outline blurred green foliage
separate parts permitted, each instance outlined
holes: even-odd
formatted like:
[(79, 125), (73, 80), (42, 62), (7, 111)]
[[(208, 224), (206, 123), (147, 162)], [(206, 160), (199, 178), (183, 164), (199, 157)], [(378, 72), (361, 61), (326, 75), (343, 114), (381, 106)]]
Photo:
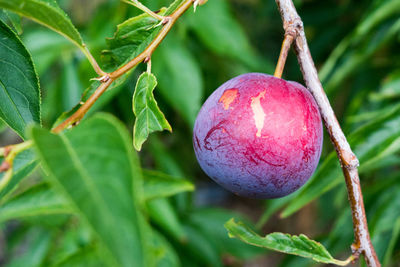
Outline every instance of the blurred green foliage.
[[(233, 217), (246, 221), (248, 225), (256, 224), (262, 234), (278, 231), (297, 235), (302, 233), (322, 243), (335, 258), (343, 259), (350, 255), (350, 246), (353, 240), (352, 223), (344, 180), (333, 148), (325, 135), (324, 149), (318, 169), (309, 182), (297, 192), (285, 198), (265, 201), (252, 201), (236, 197), (217, 186), (200, 170), (192, 150), (191, 132), (195, 117), (203, 102), (220, 84), (237, 75), (248, 72), (262, 72), (272, 74), (283, 37), (282, 24), (274, 0), (210, 0), (195, 12), (191, 9), (179, 20), (152, 57), (152, 70), (158, 82), (154, 95), (159, 107), (172, 127), (174, 133), (152, 133), (136, 158), (130, 139), (135, 119), (132, 109), (132, 97), (137, 79), (146, 69), (144, 63), (121, 79), (99, 99), (80, 126), (59, 137), (35, 127), (31, 131), (46, 171), (36, 171), (27, 176), (37, 165), (37, 158), (31, 149), (20, 154), (15, 161), (13, 180), (0, 193), (0, 264), (6, 266), (101, 266), (107, 262), (127, 266), (143, 266), (144, 262), (158, 266), (241, 266), (246, 263), (254, 266), (314, 266), (313, 261), (292, 256), (280, 256), (229, 237), (223, 225)], [(400, 0), (333, 1), (297, 0), (295, 4), (303, 20), (310, 48), (322, 82), (342, 127), (361, 163), (360, 175), (372, 241), (384, 266), (395, 266), (400, 260), (400, 71)], [(87, 90), (82, 100), (97, 87), (98, 82), (89, 80), (97, 76), (83, 54), (79, 36), (73, 26), (62, 26), (73, 43), (57, 33), (8, 11), (3, 11), (0, 18), (17, 32), (31, 55), (39, 77), (42, 97), (42, 125), (49, 128), (77, 108), (82, 94)], [(145, 46), (159, 29), (145, 27), (143, 32), (128, 32), (133, 41), (143, 38), (139, 44), (132, 44), (123, 29), (136, 29), (137, 21), (127, 20), (141, 14), (139, 10), (118, 0), (58, 0), (58, 4), (68, 15), (90, 50), (104, 69), (113, 70)], [(295, 54), (290, 53), (283, 78), (303, 82)], [(171, 0), (142, 0), (143, 4), (155, 11), (170, 4)], [(18, 1), (0, 0), (0, 6), (16, 11)], [(125, 125), (107, 115), (92, 115), (99, 111), (111, 113)], [(0, 120), (1, 137), (10, 133)], [(151, 20), (139, 25), (155, 25), (157, 21)], [(18, 13), (28, 16), (34, 15), (28, 11)], [(95, 185), (90, 177), (100, 177)], [(110, 161), (110, 150), (116, 160)], [(57, 16), (66, 19), (61, 11)], [(153, 170), (142, 172), (141, 167)], [(65, 151), (52, 149), (52, 145)], [(131, 183), (139, 183), (133, 189)]]

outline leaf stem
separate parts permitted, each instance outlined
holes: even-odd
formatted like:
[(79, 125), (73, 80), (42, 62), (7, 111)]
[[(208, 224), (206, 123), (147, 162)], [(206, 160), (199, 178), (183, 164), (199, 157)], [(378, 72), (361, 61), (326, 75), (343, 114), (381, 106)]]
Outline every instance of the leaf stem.
[(86, 44), (81, 45), (83, 46), (82, 52), (83, 52), (89, 61), (95, 71), (99, 76), (103, 76), (107, 74), (102, 70), (93, 56), (87, 47)]
[(137, 0), (123, 0), (123, 2), (134, 6), (141, 10), (150, 16), (160, 21), (162, 21), (164, 20), (164, 16), (159, 15), (148, 8), (139, 1)]
[(312, 58), (308, 46), (304, 30), (303, 23), (294, 6), (292, 0), (276, 0), (283, 22), (285, 33), (295, 33), (295, 49), (304, 80), (308, 88), (314, 97), (319, 107), (324, 122), (336, 151), (344, 173), (353, 220), (353, 226), (355, 237), (355, 241), (352, 247), (353, 256), (357, 258), (359, 254), (363, 254), (366, 262), (369, 267), (377, 267), (381, 266), (373, 246), (370, 239), (365, 211), (358, 172), (359, 161), (351, 149), (341, 128), (338, 122), (320, 81)]

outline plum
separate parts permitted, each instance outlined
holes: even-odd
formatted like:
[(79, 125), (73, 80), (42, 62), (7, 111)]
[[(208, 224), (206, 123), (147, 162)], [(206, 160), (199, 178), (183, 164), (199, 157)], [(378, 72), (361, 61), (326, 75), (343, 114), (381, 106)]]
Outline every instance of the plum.
[(226, 82), (213, 92), (203, 105), (196, 119), (194, 128), (193, 141), (194, 150), (199, 164), (206, 174), (223, 187), (238, 195), (253, 198), (274, 198), (286, 196), (301, 187), (311, 176), (317, 167), (320, 157), (323, 139), (323, 132), (321, 118), (318, 107), (314, 99), (307, 89), (298, 83), (281, 79), (270, 75), (259, 73), (248, 73), (236, 77)]

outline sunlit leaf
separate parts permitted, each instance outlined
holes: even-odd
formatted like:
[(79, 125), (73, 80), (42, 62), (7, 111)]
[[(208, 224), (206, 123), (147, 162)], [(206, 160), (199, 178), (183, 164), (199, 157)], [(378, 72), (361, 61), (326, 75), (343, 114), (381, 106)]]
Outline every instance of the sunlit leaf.
[(53, 30), (63, 35), (77, 45), (78, 47), (83, 48), (83, 42), (81, 37), (79, 33), (73, 25), (71, 21), (63, 10), (60, 8), (55, 0), (0, 0), (0, 7), (6, 9), (10, 10), (16, 13), (29, 18), (48, 27)]
[(115, 118), (105, 114), (95, 116), (70, 131), (57, 135), (52, 134), (43, 129), (33, 128), (31, 134), (44, 167), (50, 177), (50, 180), (70, 202), (77, 213), (91, 228), (98, 237), (104, 250), (104, 255), (111, 265), (117, 264), (123, 266), (145, 266), (146, 256), (146, 242), (143, 236), (145, 232), (144, 220), (140, 211), (139, 204), (142, 198), (142, 180), (140, 168), (137, 156), (131, 149), (131, 142), (125, 129)]
[(157, 84), (156, 78), (152, 73), (145, 72), (138, 78), (133, 98), (133, 111), (136, 117), (133, 134), (134, 136), (133, 140), (134, 142), (134, 146), (136, 150), (141, 150), (142, 145), (147, 139), (150, 133), (157, 131), (161, 131), (166, 130), (172, 131), (172, 129), (164, 115), (159, 108), (153, 94), (153, 92)]
[[(108, 48), (102, 52), (103, 60), (107, 67), (114, 69), (132, 59), (141, 53), (150, 43), (155, 37), (161, 29), (160, 25), (156, 27), (159, 21), (145, 13), (129, 19), (118, 25), (113, 37), (106, 39)], [(180, 4), (183, 0), (176, 0), (167, 8), (161, 8), (158, 14), (161, 15), (170, 15)]]

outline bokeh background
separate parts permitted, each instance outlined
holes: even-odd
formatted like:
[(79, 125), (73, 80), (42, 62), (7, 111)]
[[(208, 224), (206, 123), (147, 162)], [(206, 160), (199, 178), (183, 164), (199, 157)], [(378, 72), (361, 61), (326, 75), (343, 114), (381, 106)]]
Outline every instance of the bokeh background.
[[(228, 238), (222, 225), (233, 216), (246, 218), (262, 234), (276, 231), (293, 234), (304, 234), (324, 244), (335, 257), (343, 259), (349, 255), (353, 236), (351, 217), (344, 180), (329, 137), (325, 135), (324, 148), (318, 170), (308, 184), (298, 192), (283, 199), (262, 201), (237, 197), (218, 186), (203, 173), (196, 161), (192, 147), (192, 128), (197, 112), (207, 97), (220, 85), (232, 77), (249, 72), (273, 73), (283, 37), (282, 24), (274, 0), (210, 0), (194, 13), (191, 9), (179, 21), (152, 57), (152, 68), (160, 83), (154, 92), (158, 103), (173, 128), (173, 134), (167, 132), (152, 134), (140, 153), (142, 166), (191, 179), (197, 187), (193, 193), (185, 193), (167, 201), (151, 204), (155, 212), (150, 218), (153, 225), (168, 238), (177, 252), (182, 266), (315, 266), (312, 261), (247, 246)], [(295, 4), (303, 20), (311, 52), (324, 87), (344, 131), (361, 162), (360, 174), (372, 240), (381, 261), (387, 266), (400, 266), (400, 114), (400, 0), (324, 0), (296, 0)], [(82, 93), (96, 75), (84, 56), (65, 39), (48, 29), (22, 18), (22, 28), (17, 30), (33, 57), (40, 79), (43, 103), (43, 125), (49, 128), (61, 114), (79, 102)], [(0, 224), (0, 266), (45, 266), (43, 262), (56, 262), (65, 242), (56, 242), (68, 236), (71, 242), (85, 243), (85, 234), (76, 230), (76, 223), (37, 218), (12, 221)], [(72, 19), (95, 57), (101, 63), (107, 46), (107, 37), (112, 37), (118, 24), (130, 17), (140, 14), (139, 10), (117, 0), (60, 0), (59, 3)], [(113, 89), (104, 96), (90, 113), (103, 111), (113, 113), (131, 130), (135, 119), (132, 110), (132, 96), (136, 80), (146, 66), (139, 66), (122, 86)], [(295, 55), (291, 51), (282, 77), (303, 83)], [(18, 142), (17, 137), (2, 124), (0, 138), (0, 144), (4, 145)], [(160, 0), (143, 0), (142, 2), (155, 11), (172, 1)], [(50, 234), (53, 245), (39, 246)], [(39, 179), (40, 172), (35, 172), (30, 179)]]

